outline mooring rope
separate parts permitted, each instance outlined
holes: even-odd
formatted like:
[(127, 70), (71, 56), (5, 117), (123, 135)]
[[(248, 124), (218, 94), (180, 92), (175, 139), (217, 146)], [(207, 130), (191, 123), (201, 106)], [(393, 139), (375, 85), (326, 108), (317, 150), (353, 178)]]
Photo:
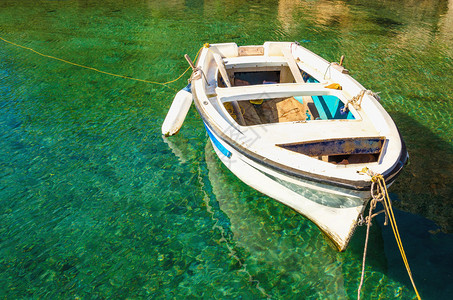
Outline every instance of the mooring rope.
[(371, 216), (375, 206), (376, 206), (376, 201), (373, 199), (370, 204), (369, 215), (367, 218), (367, 229), (365, 243), (364, 251), (363, 255), (362, 266), (362, 270), (360, 282), (358, 290), (358, 295), (357, 299), (360, 300), (361, 289), (363, 285), (365, 269), (366, 258), (368, 241), (371, 222)]
[[(369, 229), (371, 224), (372, 218), (382, 212), (385, 212), (386, 218), (385, 225), (387, 225), (387, 218), (389, 219), (396, 241), (404, 263), (413, 287), (417, 297), (420, 300), (421, 298), (415, 285), (413, 278), (402, 243), (400, 235), (397, 226), (392, 207), (390, 198), (387, 189), (384, 177), (380, 174), (377, 174), (365, 167), (361, 172), (370, 176), (372, 181), (371, 192), (372, 199), (370, 205), (369, 215), (365, 221), (367, 224), (367, 231), (364, 250), (362, 266), (362, 272), (360, 284), (358, 290), (358, 299), (360, 299), (361, 290), (364, 278), (365, 264), (367, 248), (369, 233)], [(375, 214), (371, 214), (376, 207), (377, 202), (383, 202), (384, 210)]]
[[(104, 74), (121, 78), (142, 82), (164, 86), (170, 89), (174, 90), (176, 89), (166, 86), (178, 80), (191, 69), (189, 66), (180, 76), (173, 80), (161, 83), (161, 82), (152, 81), (148, 80), (140, 79), (132, 77), (113, 73), (104, 71), (91, 67), (83, 65), (69, 61), (56, 57), (39, 52), (29, 47), (23, 46), (0, 37), (0, 40), (20, 48), (28, 50), (37, 54), (44, 57), (63, 62), (68, 64), (87, 69)], [(197, 58), (202, 48), (200, 48), (197, 53), (195, 59)]]

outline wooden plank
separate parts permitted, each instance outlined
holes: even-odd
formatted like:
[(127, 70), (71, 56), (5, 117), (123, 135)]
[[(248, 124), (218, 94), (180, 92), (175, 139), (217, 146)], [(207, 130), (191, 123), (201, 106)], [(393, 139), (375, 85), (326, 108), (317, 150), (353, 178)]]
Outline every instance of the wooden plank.
[(224, 65), (223, 60), (220, 55), (214, 52), (212, 52), (212, 54), (216, 63), (222, 78), (227, 86), (228, 87), (232, 87), (231, 83), (228, 76), (227, 72)]
[[(324, 88), (323, 84), (314, 83), (312, 84), (301, 84), (285, 83), (283, 84), (253, 85), (243, 86), (239, 86), (228, 88), (216, 88), (216, 92), (221, 101), (225, 102), (245, 100), (263, 99), (264, 95), (268, 98), (276, 98), (291, 97), (295, 95), (300, 96), (325, 95), (334, 95), (341, 98), (341, 91)], [(312, 101), (307, 101), (308, 103)]]
[(299, 69), (295, 60), (293, 57), (289, 48), (284, 48), (283, 47), (282, 52), (286, 60), (294, 78), (297, 84), (298, 83), (304, 83), (305, 81), (303, 79)]
[[(282, 51), (290, 69), (292, 74), (294, 78), (297, 83), (305, 83), (305, 82), (301, 74), (299, 67), (298, 67), (296, 62), (291, 53), (290, 49), (286, 48), (283, 48)], [(308, 96), (303, 96), (303, 99), (304, 103), (313, 102), (312, 97)]]
[(238, 118), (238, 121), (239, 125), (245, 126), (246, 124), (245, 120), (240, 107), (236, 101), (233, 101), (231, 102), (234, 112)]
[(260, 56), (264, 55), (264, 47), (262, 46), (242, 46), (238, 48), (238, 52), (239, 56)]
[[(212, 53), (218, 67), (220, 74), (228, 88), (231, 88), (232, 86), (227, 73), (223, 60), (220, 55), (212, 51)], [(235, 114), (237, 115), (239, 125), (245, 126), (246, 124), (245, 120), (243, 116), (240, 108), (237, 102), (236, 101), (232, 101), (231, 103)]]
[(279, 67), (283, 66), (286, 62), (285, 58), (281, 56), (255, 56), (252, 58), (248, 56), (240, 56), (236, 57), (228, 57), (224, 58), (225, 67), (228, 69), (231, 68), (247, 68), (251, 67), (255, 68), (260, 67)]
[(383, 137), (358, 137), (356, 138), (330, 139), (306, 142), (283, 144), (277, 144), (277, 146), (296, 152), (315, 157), (320, 156), (363, 154), (380, 154), (385, 138)]

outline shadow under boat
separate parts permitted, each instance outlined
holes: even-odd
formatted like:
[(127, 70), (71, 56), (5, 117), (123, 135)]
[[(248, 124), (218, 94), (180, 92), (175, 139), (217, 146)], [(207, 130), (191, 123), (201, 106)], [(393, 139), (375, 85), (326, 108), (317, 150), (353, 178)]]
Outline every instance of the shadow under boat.
[(398, 195), (399, 200), (394, 206), (399, 209), (422, 216), (435, 222), (444, 233), (453, 233), (453, 146), (443, 140), (429, 129), (418, 122), (410, 116), (401, 112), (392, 112), (392, 117), (399, 126), (400, 131), (405, 139), (410, 156), (409, 163), (398, 179), (393, 185), (390, 191)]
[[(453, 287), (451, 283), (451, 267), (453, 263), (453, 199), (453, 146), (443, 140), (429, 128), (421, 124), (407, 114), (400, 112), (391, 112), (392, 117), (398, 125), (406, 143), (410, 156), (409, 163), (398, 179), (390, 189), (395, 217), (401, 238), (416, 285), (424, 299), (448, 299), (453, 292)], [(380, 226), (382, 236), (383, 246), (387, 267), (386, 274), (391, 278), (411, 289), (411, 283), (395, 240), (394, 235), (390, 226), (384, 226), (384, 215), (378, 215), (375, 222)]]

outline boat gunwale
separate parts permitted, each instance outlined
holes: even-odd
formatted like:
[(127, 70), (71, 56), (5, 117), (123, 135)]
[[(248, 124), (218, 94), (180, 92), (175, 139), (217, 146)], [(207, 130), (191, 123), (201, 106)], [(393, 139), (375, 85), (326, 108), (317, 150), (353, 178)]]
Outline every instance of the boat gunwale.
[[(198, 106), (198, 101), (194, 101), (204, 123), (218, 136), (231, 147), (249, 159), (281, 173), (298, 178), (315, 182), (353, 190), (362, 191), (369, 190), (371, 187), (371, 180), (367, 180), (357, 181), (325, 176), (296, 169), (269, 159), (269, 158), (262, 156), (247, 149), (226, 135), (220, 130), (216, 128), (200, 110)], [(393, 167), (382, 174), (384, 177), (388, 185), (392, 184), (401, 171), (407, 160), (407, 153), (404, 141), (400, 138), (403, 146), (397, 163), (395, 163)]]

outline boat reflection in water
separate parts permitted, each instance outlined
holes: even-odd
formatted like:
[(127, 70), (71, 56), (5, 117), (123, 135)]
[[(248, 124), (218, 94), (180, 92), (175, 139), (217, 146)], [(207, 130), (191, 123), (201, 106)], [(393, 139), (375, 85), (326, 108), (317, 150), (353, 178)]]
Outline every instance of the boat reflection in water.
[[(233, 254), (231, 259), (241, 259), (241, 265), (251, 279), (261, 288), (263, 293), (270, 293), (266, 289), (266, 282), (259, 282), (250, 274), (255, 274), (258, 269), (260, 274), (273, 274), (274, 278), (269, 278), (265, 281), (279, 280), (293, 285), (292, 289), (296, 293), (309, 289), (308, 285), (315, 283), (324, 288), (309, 291), (320, 296), (336, 295), (340, 298), (346, 297), (347, 292), (344, 285), (343, 268), (343, 254), (337, 252), (329, 239), (326, 239), (319, 229), (296, 212), (266, 196), (248, 188), (235, 178), (220, 162), (210, 142), (205, 146), (205, 157), (209, 180), (213, 193), (221, 211), (229, 218), (230, 229), (233, 234), (232, 240), (224, 240), (232, 252), (242, 252), (245, 257), (239, 257)], [(268, 268), (272, 270), (261, 271)]]
[[(281, 291), (268, 284), (277, 280), (292, 287), (290, 293), (299, 294), (309, 292), (311, 296), (316, 295), (322, 298), (328, 295), (335, 295), (341, 298), (347, 298), (347, 289), (345, 285), (344, 268), (343, 263), (345, 254), (337, 252), (334, 245), (322, 233), (314, 224), (291, 209), (256, 191), (247, 187), (221, 164), (209, 139), (204, 148), (205, 168), (203, 160), (199, 161), (198, 175), (200, 186), (204, 195), (203, 199), (206, 208), (215, 224), (213, 229), (220, 233), (221, 238), (218, 243), (227, 248), (233, 265), (238, 269), (238, 273), (245, 277), (262, 296), (267, 297)], [(187, 146), (188, 141), (180, 135), (169, 138), (163, 137), (164, 141), (181, 163), (187, 163), (196, 156)], [(272, 274), (272, 278), (267, 278), (265, 274)]]

